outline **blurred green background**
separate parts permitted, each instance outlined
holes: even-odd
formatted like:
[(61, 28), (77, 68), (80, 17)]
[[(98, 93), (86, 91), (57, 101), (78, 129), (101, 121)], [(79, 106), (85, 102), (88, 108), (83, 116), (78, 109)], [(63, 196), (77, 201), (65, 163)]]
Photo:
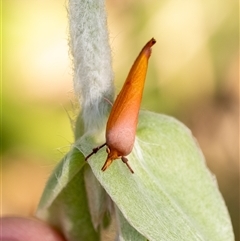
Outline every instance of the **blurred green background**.
[[(208, 166), (216, 176), (222, 193), (229, 210), (235, 230), (236, 240), (239, 240), (239, 87), (238, 76), (239, 70), (238, 1), (198, 0), (107, 0), (109, 34), (112, 51), (116, 93), (120, 90), (130, 68), (143, 45), (153, 36), (157, 41), (151, 59), (141, 108), (174, 116), (187, 125), (192, 131), (204, 153)], [(68, 45), (68, 24), (66, 7), (67, 1), (59, 0), (2, 0), (2, 7), (2, 140), (1, 150), (2, 168), (2, 215), (29, 215), (33, 214), (46, 181), (55, 165), (68, 150), (73, 142), (73, 136), (71, 120), (74, 119), (76, 102), (72, 85), (72, 70)]]

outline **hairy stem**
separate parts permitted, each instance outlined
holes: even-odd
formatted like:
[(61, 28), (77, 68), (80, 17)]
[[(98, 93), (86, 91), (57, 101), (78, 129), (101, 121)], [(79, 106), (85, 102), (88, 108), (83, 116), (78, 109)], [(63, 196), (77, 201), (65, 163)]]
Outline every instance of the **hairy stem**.
[(104, 0), (69, 0), (69, 17), (70, 39), (70, 45), (73, 58), (74, 74), (74, 89), (80, 103), (81, 109), (81, 116), (84, 126), (84, 132), (95, 132), (100, 130), (104, 126), (110, 106), (106, 99), (112, 101), (114, 96), (113, 77), (111, 62), (111, 52), (108, 40), (108, 35), (106, 15)]

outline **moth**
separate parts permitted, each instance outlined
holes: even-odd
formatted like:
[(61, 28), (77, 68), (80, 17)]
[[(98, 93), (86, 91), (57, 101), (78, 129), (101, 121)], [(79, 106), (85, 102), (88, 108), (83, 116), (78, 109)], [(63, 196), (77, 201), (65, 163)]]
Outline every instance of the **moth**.
[(85, 159), (86, 161), (94, 154), (98, 152), (102, 148), (106, 145), (107, 158), (101, 170), (104, 171), (110, 166), (113, 161), (117, 159), (121, 159), (127, 166), (132, 173), (134, 173), (133, 169), (129, 166), (126, 156), (130, 154), (133, 148), (138, 120), (139, 111), (143, 93), (144, 86), (147, 70), (149, 57), (151, 56), (151, 48), (157, 41), (153, 38), (147, 42), (136, 59), (119, 94), (116, 99), (113, 105), (107, 122), (106, 129), (106, 142), (100, 146), (93, 149), (92, 153), (89, 154)]

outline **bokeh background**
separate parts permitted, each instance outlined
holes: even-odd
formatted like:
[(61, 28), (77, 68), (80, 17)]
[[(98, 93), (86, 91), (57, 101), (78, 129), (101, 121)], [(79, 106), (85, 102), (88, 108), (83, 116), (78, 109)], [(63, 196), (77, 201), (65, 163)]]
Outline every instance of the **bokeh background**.
[[(239, 240), (239, 78), (238, 1), (220, 0), (107, 0), (108, 19), (110, 43), (112, 50), (116, 92), (120, 90), (123, 82), (133, 62), (143, 45), (153, 36), (157, 40), (151, 59), (141, 108), (174, 116), (187, 125), (192, 131), (204, 153), (208, 167), (217, 178), (220, 190), (223, 195), (232, 219), (236, 240)], [(73, 141), (72, 122), (76, 115), (76, 102), (72, 85), (72, 69), (69, 55), (68, 38), (67, 1), (59, 0), (2, 0), (2, 115), (1, 162), (2, 196), (1, 201), (2, 215), (32, 215), (34, 212), (48, 177), (56, 164), (69, 149)]]

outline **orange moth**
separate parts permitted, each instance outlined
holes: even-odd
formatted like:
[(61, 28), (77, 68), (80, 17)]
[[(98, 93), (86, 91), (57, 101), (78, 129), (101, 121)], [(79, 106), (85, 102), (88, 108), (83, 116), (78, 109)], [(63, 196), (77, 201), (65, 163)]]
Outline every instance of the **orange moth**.
[(147, 70), (148, 64), (148, 60), (151, 54), (151, 47), (157, 42), (153, 37), (143, 48), (134, 63), (130, 71), (122, 89), (116, 99), (113, 105), (107, 122), (106, 129), (106, 143), (98, 147), (94, 148), (92, 153), (88, 155), (85, 159), (86, 160), (100, 149), (106, 145), (108, 154), (107, 159), (101, 170), (105, 171), (115, 159), (121, 159), (127, 166), (132, 173), (134, 173), (132, 169), (128, 164), (128, 160), (125, 156), (131, 153), (134, 144), (135, 138), (139, 112)]

